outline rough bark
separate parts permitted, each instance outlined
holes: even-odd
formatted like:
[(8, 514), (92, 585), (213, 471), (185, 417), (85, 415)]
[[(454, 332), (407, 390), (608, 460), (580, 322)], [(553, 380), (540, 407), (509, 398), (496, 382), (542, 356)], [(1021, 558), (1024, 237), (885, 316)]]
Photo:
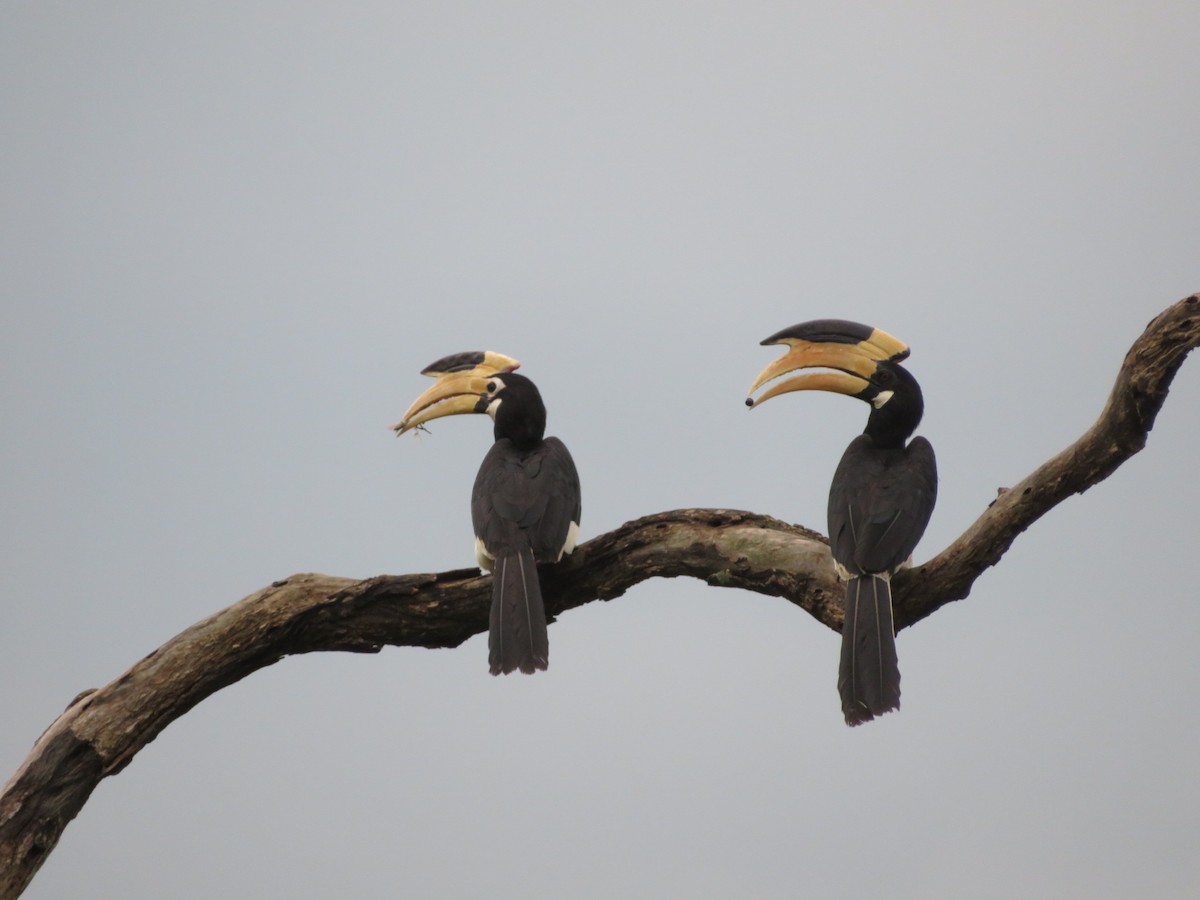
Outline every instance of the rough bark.
[[(375, 652), (386, 646), (454, 647), (487, 628), (490, 582), (475, 569), (355, 580), (315, 574), (294, 575), (262, 589), (180, 633), (102, 689), (83, 692), (45, 732), (0, 795), (0, 899), (18, 897), (101, 779), (120, 771), (160, 731), (213, 692), (289, 655), (324, 650)], [(690, 576), (714, 586), (740, 588), (786, 598), (832, 629), (840, 628), (842, 592), (834, 574), (824, 536), (762, 515), (732, 510), (688, 509), (645, 516), (583, 543), (572, 556), (544, 575), (550, 617), (593, 600), (610, 600), (648, 578)], [(924, 565), (897, 575), (894, 588), (896, 626), (901, 629), (968, 595), (975, 578), (1000, 559), (1018, 535), (1061, 501), (1103, 480), (1144, 445), (1179, 364), (1200, 341), (1200, 294), (1174, 304), (1152, 321), (1127, 354), (1101, 417), (1081, 438), (996, 499), (954, 544)]]

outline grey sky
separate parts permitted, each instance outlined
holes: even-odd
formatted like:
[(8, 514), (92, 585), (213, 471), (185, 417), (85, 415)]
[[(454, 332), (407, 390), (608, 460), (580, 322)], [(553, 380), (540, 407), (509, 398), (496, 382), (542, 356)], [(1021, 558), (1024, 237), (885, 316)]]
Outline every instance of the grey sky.
[[(0, 413), (4, 421), (0, 764), (6, 779), (42, 730), (79, 690), (103, 684), (192, 622), (296, 570), (362, 577), (472, 565), (468, 495), (491, 425), (475, 417), (439, 422), (421, 440), (394, 439), (387, 427), (427, 383), (418, 370), (446, 352), (489, 347), (520, 358), (581, 470), (584, 539), (645, 513), (686, 506), (742, 507), (822, 529), (828, 478), (867, 410), (844, 397), (792, 395), (747, 413), (743, 393), (774, 352), (757, 341), (801, 319), (835, 315), (880, 326), (910, 343), (942, 476), (939, 505), (916, 557), (932, 557), (969, 524), (996, 493), (1078, 436), (1098, 415), (1126, 349), (1153, 314), (1200, 286), (1200, 86), (1195, 67), (1200, 8), (1194, 2), (921, 4), (660, 3), (554, 4), (7, 4), (0, 12)], [(686, 582), (648, 582), (616, 601), (574, 611), (552, 626), (549, 674), (491, 679), (482, 636), (455, 650), (291, 658), (205, 701), (97, 790), (27, 893), (27, 897), (615, 897), (1185, 897), (1200, 877), (1195, 584), (1199, 363), (1187, 361), (1145, 450), (1108, 481), (1039, 521), (964, 600), (899, 636), (904, 709), (853, 732), (842, 724), (835, 684), (839, 637), (785, 602)]]

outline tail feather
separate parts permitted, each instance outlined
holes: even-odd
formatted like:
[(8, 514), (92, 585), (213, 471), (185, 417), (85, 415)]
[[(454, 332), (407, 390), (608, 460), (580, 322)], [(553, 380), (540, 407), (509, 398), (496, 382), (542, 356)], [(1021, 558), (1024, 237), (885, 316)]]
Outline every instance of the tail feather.
[(534, 555), (529, 548), (497, 559), (493, 569), (493, 582), (489, 632), (489, 661), (491, 674), (507, 674), (517, 670), (526, 673), (548, 669), (548, 638), (546, 617)]
[(842, 646), (838, 684), (846, 723), (852, 726), (870, 721), (876, 716), (900, 708), (900, 677), (895, 642), (889, 577), (885, 575), (852, 576), (847, 585)]

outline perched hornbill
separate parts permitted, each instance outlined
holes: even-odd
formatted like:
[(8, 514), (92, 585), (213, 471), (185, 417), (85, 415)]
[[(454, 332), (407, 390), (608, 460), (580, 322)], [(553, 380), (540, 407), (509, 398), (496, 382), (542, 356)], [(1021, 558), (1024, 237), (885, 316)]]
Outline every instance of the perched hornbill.
[(747, 405), (753, 407), (776, 395), (799, 390), (826, 390), (856, 397), (872, 405), (865, 431), (849, 444), (835, 472), (828, 501), (828, 527), (832, 556), (847, 586), (838, 686), (846, 722), (853, 726), (900, 707), (900, 689), (891, 602), (890, 577), (908, 562), (929, 521), (936, 499), (937, 477), (933, 448), (923, 436), (908, 441), (923, 415), (923, 397), (916, 379), (899, 363), (909, 355), (909, 347), (887, 333), (849, 321), (828, 319), (806, 322), (787, 328), (762, 341), (762, 345), (785, 344), (790, 350), (764, 370), (751, 387), (750, 394), (767, 382), (797, 369), (819, 368), (833, 370), (801, 374), (777, 383)]
[(520, 363), (509, 357), (489, 351), (461, 353), (445, 357), (425, 368), (422, 372), (439, 380), (416, 400), (394, 428), (398, 435), (438, 417), (469, 413), (487, 413), (494, 420), (494, 444), (483, 460), (473, 485), (471, 509), (478, 565), (494, 573), (489, 630), (490, 673), (531, 672), (548, 667), (547, 624), (537, 565), (556, 562), (575, 548), (581, 512), (580, 482), (573, 460), (565, 445), (556, 437), (545, 438), (546, 410), (535, 383), (514, 371)]

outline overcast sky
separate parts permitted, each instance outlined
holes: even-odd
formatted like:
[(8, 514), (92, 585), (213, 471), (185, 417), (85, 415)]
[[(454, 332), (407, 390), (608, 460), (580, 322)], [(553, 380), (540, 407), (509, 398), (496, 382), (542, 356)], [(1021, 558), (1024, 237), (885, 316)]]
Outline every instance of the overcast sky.
[[(491, 348), (520, 358), (582, 474), (584, 539), (641, 515), (690, 505), (746, 508), (823, 530), (829, 477), (868, 410), (847, 397), (795, 393), (748, 413), (744, 391), (776, 351), (757, 342), (802, 319), (840, 316), (883, 328), (909, 343), (941, 472), (939, 504), (916, 558), (935, 556), (1006, 487), (1076, 438), (1099, 414), (1126, 349), (1157, 312), (1200, 287), (1200, 6), (1194, 2), (1038, 3), (6, 3), (0, 10), (0, 416), (3, 420), (0, 782), (77, 692), (104, 684), (187, 626), (278, 578), (306, 570), (357, 578), (473, 565), (468, 492), (492, 434), (485, 418), (443, 420), (418, 439), (395, 439), (387, 428), (428, 383), (418, 370), (447, 352)], [(1038, 521), (963, 600), (899, 635), (904, 709), (853, 731), (843, 724), (835, 685), (839, 636), (783, 600), (660, 579), (552, 624), (549, 673), (492, 679), (483, 635), (454, 650), (387, 649), (377, 655), (318, 654), (286, 660), (206, 700), (98, 788), (26, 894), (27, 898), (387, 898), (1189, 897), (1200, 875), (1197, 538), (1200, 359), (1182, 368), (1146, 449), (1104, 483)]]

